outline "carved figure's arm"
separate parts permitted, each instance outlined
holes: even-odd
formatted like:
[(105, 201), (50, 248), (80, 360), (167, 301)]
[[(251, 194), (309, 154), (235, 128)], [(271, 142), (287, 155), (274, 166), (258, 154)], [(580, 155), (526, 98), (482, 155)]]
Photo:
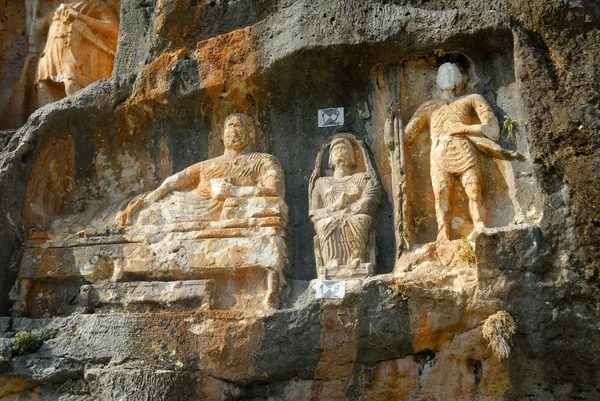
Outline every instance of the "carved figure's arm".
[(366, 214), (370, 215), (373, 213), (374, 209), (378, 202), (380, 194), (380, 190), (379, 183), (376, 177), (369, 176), (365, 176), (366, 182), (360, 199), (351, 206), (352, 212), (354, 214)]
[(317, 223), (316, 222), (333, 215), (334, 211), (333, 207), (324, 207), (321, 192), (320, 186), (315, 184), (311, 197), (311, 203), (312, 207), (309, 211), (309, 215), (313, 223)]
[(482, 95), (472, 95), (472, 104), (481, 122), (481, 133), (490, 139), (496, 141), (499, 139), (500, 131), (499, 123), (490, 106)]
[(110, 12), (104, 12), (101, 17), (103, 19), (98, 19), (91, 17), (87, 15), (78, 13), (76, 16), (92, 29), (92, 31), (115, 38), (118, 34), (118, 21)]
[(412, 141), (429, 125), (429, 106), (427, 102), (419, 107), (413, 116), (410, 120), (405, 129), (405, 136), (404, 140), (405, 146), (409, 146)]
[(74, 20), (78, 20), (85, 24), (93, 33), (94, 35), (99, 34), (108, 36), (115, 40), (119, 32), (118, 31), (119, 19), (107, 5), (101, 1), (99, 2), (93, 2), (85, 4), (81, 7), (77, 8), (69, 6), (64, 6), (62, 13), (62, 18), (68, 22), (73, 22)]
[(194, 186), (193, 173), (189, 172), (189, 168), (165, 179), (161, 185), (156, 189), (148, 194), (145, 198), (145, 202), (148, 204), (154, 203), (160, 200), (164, 197), (171, 192), (188, 188)]
[(324, 213), (325, 211), (322, 206), (322, 200), (318, 184), (314, 186), (311, 196), (311, 208), (309, 211), (309, 215), (313, 223), (314, 223), (320, 220), (324, 217)]
[(194, 165), (174, 175), (167, 178), (158, 188), (135, 200), (129, 203), (125, 210), (119, 213), (117, 217), (117, 223), (121, 226), (126, 226), (130, 224), (131, 219), (137, 211), (146, 206), (159, 201), (172, 191), (184, 189), (194, 186), (194, 184), (198, 180), (193, 178), (197, 175), (197, 165)]
[(469, 100), (468, 107), (471, 107), (476, 113), (481, 123), (469, 125), (465, 124), (455, 124), (450, 135), (466, 135), (485, 136), (494, 141), (498, 140), (500, 132), (498, 122), (491, 108), (485, 99), (480, 95), (470, 95)]

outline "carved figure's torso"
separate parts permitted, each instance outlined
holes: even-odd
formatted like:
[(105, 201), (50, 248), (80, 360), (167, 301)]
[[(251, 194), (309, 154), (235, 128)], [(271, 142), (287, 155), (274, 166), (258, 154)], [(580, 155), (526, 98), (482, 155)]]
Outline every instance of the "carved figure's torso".
[(367, 173), (360, 173), (340, 178), (330, 177), (325, 177), (319, 178), (316, 182), (314, 190), (317, 192), (322, 200), (322, 207), (327, 207), (336, 204), (344, 194), (347, 198), (346, 205), (349, 206), (361, 199), (369, 180)]
[(453, 126), (458, 124), (465, 125), (471, 125), (471, 114), (477, 107), (481, 107), (480, 96), (468, 95), (457, 99), (447, 100), (438, 100), (430, 102), (426, 106), (429, 110), (429, 124), (432, 147), (431, 156), (432, 163), (438, 168), (448, 173), (461, 174), (469, 169), (478, 165), (478, 153), (474, 145), (465, 135), (448, 135), (454, 131)]

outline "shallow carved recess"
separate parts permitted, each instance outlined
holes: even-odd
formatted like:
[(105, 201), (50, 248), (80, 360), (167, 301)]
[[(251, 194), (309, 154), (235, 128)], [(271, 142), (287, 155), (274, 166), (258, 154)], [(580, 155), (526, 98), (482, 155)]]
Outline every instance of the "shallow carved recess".
[[(362, 278), (373, 275), (375, 270), (376, 252), (376, 234), (372, 226), (373, 218), (377, 211), (380, 194), (380, 187), (377, 175), (364, 144), (356, 139), (354, 135), (347, 133), (338, 133), (333, 136), (330, 142), (323, 146), (317, 157), (309, 186), (309, 211), (316, 233), (314, 243), (317, 272), (318, 277), (322, 279), (335, 279)], [(321, 176), (324, 155), (328, 149), (327, 175)]]
[[(385, 140), (390, 150), (395, 195), (396, 233), (398, 252), (416, 250), (426, 244), (438, 241), (457, 240), (489, 229), (508, 228), (520, 229), (537, 223), (541, 217), (537, 184), (532, 177), (532, 166), (525, 134), (527, 123), (523, 117), (517, 85), (506, 72), (487, 68), (482, 72), (499, 75), (481, 79), (472, 60), (460, 53), (438, 51), (431, 54), (406, 58), (400, 65), (374, 67), (373, 74), (384, 83), (380, 96), (389, 102), (385, 127)], [(397, 268), (406, 269), (399, 260)], [(484, 95), (477, 94), (480, 89)]]
[(119, 25), (120, 0), (96, 0), (74, 1), (46, 0), (25, 0), (24, 7), (26, 16), (23, 27), (28, 44), (28, 52), (25, 57), (13, 56), (11, 76), (5, 76), (0, 97), (3, 101), (0, 110), (3, 127), (15, 128), (24, 124), (30, 114), (38, 108), (68, 96), (98, 80), (110, 78), (113, 69)]
[[(287, 206), (284, 200), (285, 193), (283, 171), (278, 161), (269, 154), (250, 152), (256, 137), (253, 119), (243, 114), (233, 114), (226, 118), (223, 136), (226, 152), (221, 156), (197, 163), (166, 179), (156, 190), (97, 209), (92, 208), (75, 214), (61, 214), (53, 199), (38, 199), (29, 195), (30, 202), (25, 208), (31, 232), (26, 245), (13, 295), (15, 313), (31, 316), (42, 316), (68, 313), (77, 308), (72, 297), (85, 310), (111, 303), (119, 305), (142, 303), (169, 304), (178, 302), (219, 309), (269, 309), (277, 306), (280, 288), (286, 285), (282, 272), (288, 268)], [(42, 175), (29, 183), (30, 193), (57, 196), (56, 190), (62, 184)], [(180, 299), (163, 301), (162, 285), (143, 281), (164, 281), (184, 280)], [(37, 158), (36, 162), (60, 166), (54, 159)], [(82, 286), (87, 281), (98, 285)]]

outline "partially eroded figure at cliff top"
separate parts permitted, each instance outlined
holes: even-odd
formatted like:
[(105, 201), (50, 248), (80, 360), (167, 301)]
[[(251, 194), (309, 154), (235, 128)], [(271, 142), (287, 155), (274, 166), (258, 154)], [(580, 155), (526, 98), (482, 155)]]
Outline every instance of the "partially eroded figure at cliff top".
[(374, 265), (375, 241), (374, 233), (371, 228), (374, 215), (376, 211), (380, 194), (380, 187), (373, 167), (364, 148), (352, 134), (342, 133), (334, 136), (331, 141), (328, 168), (334, 171), (328, 176), (320, 177), (323, 153), (327, 145), (319, 153), (309, 187), (310, 215), (316, 232), (315, 243), (315, 253), (319, 279), (362, 277), (373, 274)]
[(61, 4), (53, 14), (45, 47), (39, 61), (36, 77), (36, 85), (38, 93), (38, 107), (42, 106), (70, 95), (92, 83), (98, 80), (109, 78), (112, 73), (116, 49), (119, 24), (119, 18), (104, 0), (87, 0), (66, 4)]
[[(460, 69), (456, 64), (446, 63), (439, 68), (436, 82), (442, 93), (441, 99), (429, 101), (420, 106), (406, 126), (404, 134), (399, 133), (405, 148), (411, 147), (413, 140), (422, 132), (428, 128), (431, 140), (430, 170), (435, 200), (435, 207), (438, 230), (438, 240), (446, 240), (450, 238), (450, 199), (449, 192), (456, 179), (460, 179), (469, 203), (469, 212), (476, 232), (485, 228), (487, 211), (483, 205), (482, 182), (482, 170), (480, 160), (480, 153), (499, 159), (518, 159), (523, 157), (516, 152), (504, 149), (494, 142), (499, 139), (500, 130), (498, 122), (490, 106), (482, 96), (477, 94), (464, 95), (464, 78)], [(394, 114), (400, 114), (398, 109), (392, 111), (388, 118), (388, 125)], [(472, 117), (473, 112), (480, 121), (473, 124)], [(394, 139), (387, 137), (386, 141), (391, 145)], [(386, 134), (390, 134), (393, 130), (387, 129)]]

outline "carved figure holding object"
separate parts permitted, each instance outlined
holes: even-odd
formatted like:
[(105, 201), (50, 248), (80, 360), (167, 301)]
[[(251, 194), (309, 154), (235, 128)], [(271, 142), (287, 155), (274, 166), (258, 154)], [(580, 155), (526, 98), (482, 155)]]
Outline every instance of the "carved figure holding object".
[[(309, 213), (316, 232), (315, 243), (315, 252), (320, 278), (343, 278), (345, 274), (347, 279), (355, 274), (364, 276), (372, 274), (374, 259), (368, 255), (374, 256), (374, 252), (369, 252), (369, 247), (374, 247), (374, 236), (371, 229), (372, 222), (380, 195), (380, 186), (375, 172), (364, 147), (352, 134), (341, 133), (334, 136), (329, 144), (324, 145), (317, 157), (316, 166), (311, 178), (309, 188)], [(320, 177), (320, 173), (323, 154), (328, 146), (330, 150), (329, 167), (334, 172), (328, 176)], [(361, 157), (361, 163), (357, 163), (356, 158)]]
[[(480, 153), (496, 158), (509, 160), (523, 158), (519, 153), (502, 148), (495, 141), (499, 140), (500, 129), (496, 118), (490, 106), (482, 96), (477, 94), (464, 95), (465, 89), (463, 74), (456, 64), (446, 63), (439, 67), (436, 83), (442, 91), (441, 99), (429, 101), (420, 106), (406, 126), (404, 132), (400, 131), (398, 135), (404, 151), (408, 149), (419, 134), (428, 129), (431, 141), (430, 169), (435, 201), (436, 218), (438, 226), (438, 240), (447, 240), (450, 236), (450, 206), (449, 191), (454, 179), (459, 179), (466, 193), (469, 203), (469, 211), (475, 231), (485, 229), (487, 211), (483, 205), (482, 182), (482, 171), (479, 159)], [(397, 126), (395, 130), (386, 129), (386, 143), (393, 146), (394, 141), (388, 137), (398, 130)], [(391, 108), (389, 114), (395, 117), (396, 121), (400, 120), (398, 108)], [(474, 112), (480, 122), (474, 124), (471, 117)]]

